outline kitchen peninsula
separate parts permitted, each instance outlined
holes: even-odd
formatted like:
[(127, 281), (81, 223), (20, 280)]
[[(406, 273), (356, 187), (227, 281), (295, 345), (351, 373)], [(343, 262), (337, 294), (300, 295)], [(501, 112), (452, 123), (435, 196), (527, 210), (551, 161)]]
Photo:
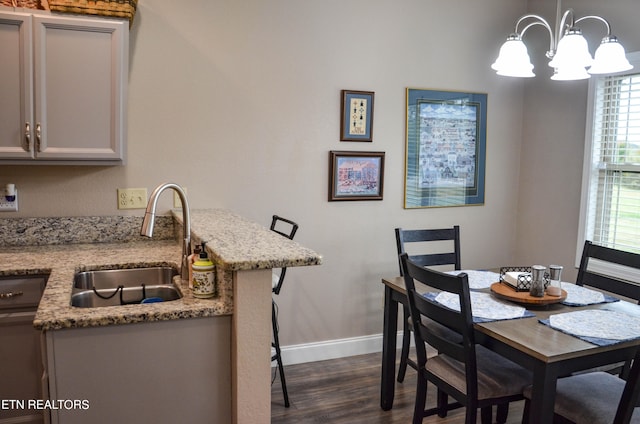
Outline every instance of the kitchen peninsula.
[[(52, 399), (59, 399), (64, 386), (98, 387), (102, 381), (91, 381), (90, 370), (101, 370), (100, 375), (107, 378), (111, 375), (125, 386), (133, 381), (127, 373), (145, 372), (139, 379), (154, 389), (152, 395), (139, 390), (131, 399), (119, 396), (118, 390), (125, 392), (132, 387), (109, 387), (122, 404), (109, 404), (108, 393), (98, 399), (90, 399), (87, 411), (52, 411), (52, 422), (88, 422), (102, 407), (112, 415), (103, 422), (117, 422), (125, 413), (130, 418), (153, 419), (157, 422), (167, 422), (179, 411), (183, 419), (196, 423), (205, 414), (209, 423), (216, 414), (216, 400), (202, 396), (193, 399), (190, 393), (205, 392), (220, 381), (201, 381), (206, 377), (221, 380), (230, 387), (220, 397), (231, 414), (221, 414), (234, 423), (268, 423), (270, 419), (271, 268), (320, 265), (322, 256), (228, 210), (191, 210), (191, 231), (194, 244), (206, 241), (207, 250), (217, 266), (218, 296), (212, 299), (195, 299), (181, 282), (182, 299), (159, 303), (92, 308), (77, 308), (70, 305), (74, 273), (88, 270), (163, 265), (178, 267), (180, 262), (181, 213), (175, 211), (164, 228), (159, 217), (154, 240), (138, 236), (141, 217), (33, 218), (4, 220), (0, 230), (4, 246), (0, 246), (0, 276), (33, 275), (49, 275), (33, 326), (43, 331), (47, 351), (44, 355), (49, 373), (45, 387)], [(90, 347), (97, 356), (101, 347), (124, 356), (105, 361), (89, 357), (74, 360), (77, 372), (67, 383), (57, 367), (67, 373), (73, 363), (55, 355), (58, 351), (74, 355), (75, 349)], [(115, 350), (121, 335), (131, 350)], [(58, 237), (75, 239), (57, 244)], [(109, 232), (119, 233), (110, 239)], [(73, 395), (78, 400), (86, 399), (79, 395)], [(148, 358), (140, 364), (140, 357)]]

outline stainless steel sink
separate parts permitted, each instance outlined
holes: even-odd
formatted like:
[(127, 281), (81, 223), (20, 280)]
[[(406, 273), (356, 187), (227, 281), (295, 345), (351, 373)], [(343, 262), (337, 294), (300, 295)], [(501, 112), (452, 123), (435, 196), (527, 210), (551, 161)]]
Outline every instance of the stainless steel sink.
[(140, 286), (142, 283), (150, 285), (173, 285), (173, 276), (177, 275), (177, 271), (173, 267), (165, 266), (147, 267), (141, 268), (119, 269), (99, 270), (80, 272), (75, 275), (74, 280), (74, 289), (92, 290), (94, 288), (98, 290), (116, 288), (121, 285), (125, 287), (133, 287)]
[(71, 302), (72, 306), (86, 308), (169, 301), (178, 299), (182, 297), (180, 291), (173, 283), (173, 276), (177, 275), (177, 270), (171, 267), (148, 267), (141, 268), (102, 270), (89, 271), (77, 273), (74, 278)]
[(130, 304), (150, 303), (157, 301), (169, 301), (181, 298), (181, 294), (175, 286), (171, 285), (158, 285), (154, 286), (145, 286), (144, 291), (142, 287), (130, 287), (118, 289), (119, 288), (104, 290), (85, 290), (72, 294), (71, 301), (71, 305), (77, 307), (89, 308), (109, 306), (116, 306)]

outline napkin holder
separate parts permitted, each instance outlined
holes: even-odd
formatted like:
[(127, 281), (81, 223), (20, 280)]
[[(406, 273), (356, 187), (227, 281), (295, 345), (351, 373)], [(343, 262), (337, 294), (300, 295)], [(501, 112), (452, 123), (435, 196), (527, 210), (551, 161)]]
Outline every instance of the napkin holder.
[[(530, 291), (532, 282), (531, 267), (529, 266), (512, 266), (508, 267), (500, 267), (500, 282), (510, 287), (518, 292)], [(545, 272), (544, 279), (544, 288), (546, 289), (550, 282), (549, 274)]]

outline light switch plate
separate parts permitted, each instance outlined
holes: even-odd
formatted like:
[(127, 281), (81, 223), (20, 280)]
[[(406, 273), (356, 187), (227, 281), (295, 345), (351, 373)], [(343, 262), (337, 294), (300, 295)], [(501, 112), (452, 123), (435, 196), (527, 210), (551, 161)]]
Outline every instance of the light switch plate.
[(118, 188), (117, 193), (118, 209), (145, 209), (147, 205), (147, 188)]

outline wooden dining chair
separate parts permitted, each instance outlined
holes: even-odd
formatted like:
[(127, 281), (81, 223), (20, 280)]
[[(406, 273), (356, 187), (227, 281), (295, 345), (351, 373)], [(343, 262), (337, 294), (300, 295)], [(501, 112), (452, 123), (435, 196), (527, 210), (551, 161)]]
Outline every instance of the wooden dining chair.
[[(452, 265), (454, 270), (461, 270), (460, 239), (460, 230), (458, 225), (451, 228), (404, 230), (400, 228), (395, 229), (397, 251), (401, 277), (403, 273), (402, 265), (399, 258), (403, 253), (407, 253), (412, 261), (422, 266), (429, 266)], [(403, 307), (403, 329), (402, 346), (397, 381), (403, 382), (406, 372), (407, 366), (417, 369), (416, 362), (409, 357), (412, 326), (408, 308)], [(451, 241), (452, 246), (435, 251), (427, 249), (431, 245), (441, 241)], [(422, 253), (418, 252), (422, 247)]]
[[(640, 424), (640, 407), (637, 406), (640, 394), (640, 386), (639, 382), (640, 366), (633, 366), (626, 381), (607, 372), (599, 371), (575, 375), (559, 379), (557, 383), (554, 410), (554, 423), (591, 424), (624, 424), (631, 423)], [(531, 386), (524, 389), (525, 403), (522, 423), (528, 423), (528, 420), (532, 390)], [(634, 359), (635, 363), (640, 365), (640, 349)]]
[[(620, 295), (633, 300), (640, 304), (640, 287), (636, 281), (640, 281), (640, 254), (628, 252), (597, 245), (587, 240), (584, 245), (580, 264), (575, 284), (582, 286), (587, 285), (613, 294)], [(618, 374), (625, 379), (630, 369), (631, 359), (624, 363), (598, 368), (614, 374)], [(636, 280), (632, 282), (633, 276), (624, 276), (618, 271), (622, 269), (634, 271)]]
[[(278, 308), (274, 299), (272, 299), (272, 325), (273, 339), (272, 346), (275, 352), (270, 361), (276, 361), (283, 392), (285, 407), (290, 406), (281, 354), (279, 339)], [(293, 239), (299, 227), (295, 222), (277, 215), (273, 215), (270, 230), (275, 232), (289, 239)], [(272, 293), (278, 296), (281, 290), (286, 273), (286, 267), (278, 269), (278, 271), (274, 269), (272, 277)]]
[[(424, 417), (436, 414), (444, 418), (448, 411), (462, 406), (466, 407), (465, 424), (476, 424), (477, 410), (481, 409), (481, 423), (488, 424), (492, 423), (492, 406), (497, 405), (496, 419), (498, 423), (506, 423), (509, 402), (523, 399), (522, 390), (532, 382), (531, 372), (495, 353), (475, 343), (468, 276), (464, 273), (455, 276), (426, 268), (410, 260), (405, 252), (401, 257), (401, 261), (409, 308), (414, 327), (418, 372), (416, 395), (413, 419), (414, 424), (421, 423)], [(460, 310), (456, 311), (427, 298), (416, 291), (414, 279), (437, 290), (453, 293), (459, 297)], [(455, 402), (444, 405), (439, 402), (436, 407), (425, 410), (427, 382), (431, 382), (440, 390), (453, 398)], [(424, 324), (425, 319), (434, 321), (450, 330), (459, 334), (461, 340), (454, 341)], [(439, 351), (436, 356), (427, 358), (426, 351), (427, 344)]]
[[(626, 267), (636, 271), (636, 281), (640, 274), (640, 254), (633, 253), (610, 248), (594, 244), (587, 240), (584, 245), (582, 256), (576, 280), (577, 285), (587, 285), (632, 299), (640, 304), (640, 287), (637, 282), (633, 282), (628, 278), (623, 277), (615, 273), (615, 268)], [(600, 262), (595, 264), (593, 260)]]

